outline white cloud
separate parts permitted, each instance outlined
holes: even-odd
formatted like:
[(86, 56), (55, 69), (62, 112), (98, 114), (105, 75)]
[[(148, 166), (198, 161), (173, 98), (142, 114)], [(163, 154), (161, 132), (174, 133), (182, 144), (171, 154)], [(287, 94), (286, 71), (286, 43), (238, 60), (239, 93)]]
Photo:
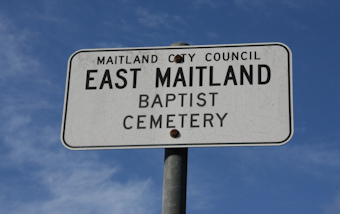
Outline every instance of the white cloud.
[[(276, 147), (256, 147), (230, 148), (237, 151), (242, 149), (242, 152), (238, 152), (232, 153), (230, 158), (235, 160), (232, 164), (232, 168), (237, 168), (239, 173), (246, 176), (250, 171), (262, 170), (264, 166), (270, 166), (276, 171), (281, 169), (290, 171), (292, 173), (307, 175), (312, 179), (316, 179), (326, 181), (335, 181), (340, 178), (339, 174), (340, 164), (340, 151), (337, 147), (339, 136), (338, 134), (333, 134), (329, 133), (325, 136), (315, 139), (309, 139), (305, 138), (303, 142), (293, 139), (285, 145)], [(225, 156), (224, 150), (218, 151), (215, 153), (221, 156)], [(253, 180), (260, 179), (256, 177), (251, 177), (249, 181)], [(276, 164), (268, 165), (270, 163), (274, 163)]]
[(96, 44), (97, 46), (97, 48), (123, 48), (124, 46), (124, 45), (119, 43), (113, 42), (100, 42)]
[(0, 57), (0, 64), (3, 69), (1, 73), (3, 81), (7, 77), (12, 77), (16, 76), (17, 77), (21, 75), (27, 75), (27, 71), (29, 70), (31, 76), (39, 65), (37, 60), (31, 57), (26, 56), (23, 52), (25, 47), (27, 48), (26, 42), (27, 43), (28, 39), (32, 34), (25, 30), (18, 31), (14, 25), (8, 20), (0, 15), (0, 50), (1, 48)]
[(338, 214), (340, 210), (340, 191), (335, 197), (331, 204), (326, 205), (324, 210), (323, 214)]
[[(117, 181), (115, 181), (117, 176), (117, 170), (99, 162), (93, 157), (84, 157), (73, 159), (69, 157), (63, 152), (58, 151), (54, 156), (51, 151), (45, 150), (46, 155), (39, 159), (37, 158), (39, 169), (34, 176), (36, 180), (32, 185), (45, 189), (45, 191), (50, 193), (47, 197), (43, 195), (39, 196), (35, 196), (36, 193), (32, 192), (32, 197), (37, 197), (40, 199), (33, 201), (17, 201), (15, 209), (6, 205), (8, 203), (1, 203), (0, 211), (4, 213), (24, 213), (31, 214), (48, 213), (52, 214), (57, 213), (129, 213), (155, 213), (155, 196), (152, 190), (152, 179), (132, 181), (123, 184)], [(22, 163), (16, 165), (23, 167), (26, 165)], [(67, 161), (74, 161), (74, 163), (67, 163)], [(27, 183), (23, 177), (22, 182)], [(8, 194), (8, 192), (2, 192), (2, 194)], [(26, 176), (33, 176), (30, 173)], [(31, 153), (32, 150), (25, 152)], [(9, 204), (14, 203), (11, 200)], [(27, 156), (33, 155), (29, 154)]]
[(171, 18), (167, 13), (151, 13), (145, 8), (139, 7), (136, 9), (136, 13), (138, 17), (138, 22), (144, 25), (145, 26), (152, 28), (156, 28), (161, 27), (168, 24)]
[(206, 34), (208, 38), (213, 39), (217, 39), (219, 36), (217, 33), (213, 32), (209, 32)]
[(61, 3), (60, 5), (60, 1), (52, 0), (48, 0), (50, 1), (46, 1), (42, 2), (43, 6), (43, 10), (35, 13), (33, 15), (45, 21), (47, 21), (56, 24), (67, 24), (67, 19), (59, 15), (61, 13), (59, 12), (66, 9), (64, 7)]
[[(53, 195), (52, 199), (44, 202), (31, 213), (111, 213), (148, 213), (153, 211), (152, 205), (153, 194), (151, 190), (151, 180), (133, 181), (126, 184), (122, 184), (113, 180), (117, 170), (96, 162), (86, 161), (82, 164), (79, 164), (75, 167), (62, 167), (57, 171), (47, 171), (41, 172), (43, 183), (50, 190)], [(23, 211), (26, 209), (23, 206)]]
[[(31, 34), (27, 31), (21, 31), (4, 18), (0, 16), (0, 48), (5, 51), (0, 52), (0, 67), (7, 68), (6, 73), (2, 72), (2, 80), (0, 86), (5, 93), (1, 93), (0, 120), (0, 145), (1, 149), (0, 164), (1, 181), (0, 186), (0, 213), (25, 213), (30, 214), (51, 213), (155, 213), (155, 202), (159, 202), (154, 194), (152, 180), (151, 178), (133, 180), (127, 177), (123, 183), (119, 178), (119, 166), (101, 162), (96, 152), (81, 152), (69, 151), (63, 148), (59, 139), (60, 127), (60, 121), (55, 119), (56, 114), (61, 111), (54, 106), (55, 98), (53, 94), (44, 95), (45, 91), (38, 90), (47, 83), (41, 78), (31, 78), (33, 69), (36, 75), (43, 73), (41, 66), (30, 51), (21, 47), (26, 43)], [(30, 78), (32, 87), (26, 87), (10, 84), (14, 78), (22, 80)]]
[(192, 166), (190, 168), (190, 173), (191, 177), (188, 178), (187, 196), (187, 200), (188, 208), (189, 209), (196, 212), (200, 211), (203, 212), (207, 212), (212, 209), (215, 205), (214, 202), (216, 199), (214, 193), (215, 190), (213, 185), (208, 181), (204, 174)]
[[(37, 198), (35, 201), (25, 200), (12, 200), (8, 201), (8, 194), (13, 194), (9, 192), (22, 192), (26, 194), (28, 190), (24, 188), (20, 190), (19, 186), (14, 186), (6, 187), (7, 191), (1, 191), (0, 196), (0, 213), (52, 213), (154, 213), (156, 208), (154, 203), (158, 201), (154, 193), (151, 179), (133, 180), (127, 178), (124, 183), (118, 181), (119, 173), (119, 166), (106, 164), (100, 161), (94, 151), (83, 152), (69, 151), (63, 148), (59, 140), (59, 130), (58, 123), (52, 123), (42, 127), (37, 126), (34, 121), (26, 118), (21, 118), (21, 114), (15, 111), (7, 117), (11, 118), (17, 118), (14, 126), (6, 132), (1, 141), (2, 147), (6, 147), (8, 151), (6, 154), (2, 154), (0, 160), (3, 164), (0, 165), (0, 170), (12, 169), (19, 170), (26, 175), (18, 178), (18, 182), (36, 186), (49, 194), (47, 196), (41, 195), (32, 192), (32, 197)], [(8, 184), (1, 183), (0, 188), (1, 189)], [(12, 203), (18, 204), (13, 208)]]
[[(6, 121), (3, 125), (4, 127), (9, 126), (5, 131), (1, 131), (1, 148), (7, 148), (7, 152), (0, 157), (0, 170), (3, 176), (6, 171), (18, 171), (26, 176), (16, 178), (17, 182), (28, 185), (36, 186), (44, 192), (48, 192), (48, 196), (42, 195), (32, 192), (32, 197), (37, 199), (33, 201), (16, 199), (9, 200), (9, 196), (15, 192), (28, 194), (29, 190), (15, 185), (10, 186), (6, 183), (0, 184), (1, 193), (0, 194), (0, 213), (26, 213), (30, 214), (47, 213), (148, 213), (154, 213), (156, 197), (154, 193), (151, 179), (133, 180), (128, 180), (123, 183), (116, 180), (119, 176), (118, 165), (111, 166), (100, 161), (94, 152), (81, 152), (69, 151), (63, 148), (59, 140), (59, 132), (60, 128), (58, 122), (50, 122), (41, 128), (32, 118), (35, 113), (42, 110), (38, 108), (19, 111), (20, 107), (12, 106), (12, 110), (5, 115), (1, 112), (1, 121)], [(7, 186), (5, 192), (3, 186)], [(16, 204), (14, 209), (13, 204)]]
[[(158, 201), (154, 192), (151, 179), (135, 180), (128, 179), (123, 183), (116, 180), (119, 176), (119, 171), (118, 167), (100, 162), (95, 153), (90, 151), (83, 153), (73, 151), (69, 151), (62, 147), (58, 140), (57, 127), (48, 126), (41, 129), (39, 136), (35, 136), (37, 129), (31, 122), (21, 126), (5, 137), (4, 141), (10, 152), (1, 157), (1, 162), (6, 164), (5, 168), (18, 169), (24, 173), (25, 177), (18, 178), (19, 182), (25, 183), (29, 185), (37, 186), (47, 192), (48, 196), (32, 194), (38, 200), (30, 201), (7, 201), (7, 195), (11, 193), (9, 191), (27, 192), (27, 190), (22, 190), (15, 186), (10, 187), (0, 193), (1, 203), (0, 213), (25, 213), (29, 214), (50, 213), (131, 213), (154, 213), (156, 208), (154, 203)], [(16, 203), (15, 209), (10, 205)], [(3, 182), (0, 187), (7, 184)], [(0, 170), (5, 166), (0, 165)], [(20, 133), (14, 136), (14, 132)], [(29, 177), (35, 181), (30, 181)]]
[[(281, 152), (273, 154), (280, 162), (288, 167), (295, 167), (290, 170), (292, 170), (301, 173), (303, 172), (315, 177), (316, 178), (328, 179), (333, 176), (337, 176), (337, 170), (340, 166), (340, 151), (336, 149), (332, 148), (332, 142), (324, 143), (326, 141), (325, 139), (318, 142), (311, 142), (310, 144), (298, 145), (287, 145), (283, 146)], [(292, 144), (299, 142), (287, 142)]]
[(217, 8), (220, 4), (221, 6), (221, 2), (216, 0), (215, 1), (205, 0), (196, 0), (198, 1), (194, 1), (194, 4), (196, 8), (207, 7), (213, 8)]
[(269, 10), (274, 5), (276, 5), (283, 9), (283, 8), (287, 9), (300, 10), (305, 10), (309, 8), (314, 5), (320, 5), (325, 4), (325, 2), (319, 1), (309, 1), (303, 0), (305, 1), (287, 0), (278, 1), (262, 0), (234, 0), (235, 5), (240, 7), (244, 9), (250, 10), (255, 7), (256, 8), (267, 9)]

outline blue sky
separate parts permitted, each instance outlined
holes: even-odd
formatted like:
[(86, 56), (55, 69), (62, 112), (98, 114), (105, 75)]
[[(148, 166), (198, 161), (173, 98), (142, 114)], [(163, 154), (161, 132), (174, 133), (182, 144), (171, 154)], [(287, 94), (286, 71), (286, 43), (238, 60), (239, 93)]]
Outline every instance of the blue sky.
[(95, 150), (87, 151), (71, 151), (65, 148), (60, 141), (60, 134), (68, 57), (77, 50), (92, 48), (144, 47), (165, 46), (181, 41), (194, 45), (229, 44), (269, 42), (281, 42), (289, 46), (293, 55), (294, 136), (291, 141), (280, 147), (241, 147), (189, 148), (187, 203), (187, 213), (315, 213), (334, 214), (340, 211), (340, 85), (339, 39), (340, 1), (320, 1), (294, 0), (272, 1), (266, 0), (200, 1), (165, 2), (128, 0), (116, 1), (0, 1), (0, 207), (0, 213), (157, 213), (161, 211), (164, 149)]

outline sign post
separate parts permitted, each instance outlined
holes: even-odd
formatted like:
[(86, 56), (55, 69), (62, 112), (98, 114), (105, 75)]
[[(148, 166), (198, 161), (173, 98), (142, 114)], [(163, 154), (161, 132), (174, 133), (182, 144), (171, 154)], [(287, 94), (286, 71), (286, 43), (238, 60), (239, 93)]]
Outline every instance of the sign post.
[[(162, 210), (162, 214), (186, 214), (186, 201), (187, 179), (187, 172), (188, 152), (188, 148), (165, 148), (164, 166), (163, 185)], [(179, 134), (178, 130), (172, 130), (170, 133), (171, 137), (175, 138), (179, 137), (180, 132)], [(170, 46), (184, 46), (189, 44), (183, 43), (174, 43)], [(177, 57), (178, 62), (182, 61), (182, 57)]]
[(186, 201), (187, 179), (187, 170), (188, 152), (188, 148), (166, 148), (165, 151), (164, 167), (163, 186), (162, 209), (162, 214), (185, 214), (186, 210)]

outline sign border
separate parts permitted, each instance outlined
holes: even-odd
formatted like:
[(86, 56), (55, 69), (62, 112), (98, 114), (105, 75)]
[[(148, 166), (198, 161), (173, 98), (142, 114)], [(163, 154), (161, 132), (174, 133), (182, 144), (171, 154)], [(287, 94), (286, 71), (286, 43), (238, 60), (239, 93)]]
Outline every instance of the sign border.
[[(292, 54), (290, 48), (284, 44), (279, 42), (273, 42), (271, 43), (260, 43), (238, 44), (210, 45), (181, 46), (171, 46), (151, 47), (129, 48), (114, 48), (92, 49), (82, 49), (75, 52), (71, 55), (68, 61), (67, 74), (65, 88), (64, 104), (63, 113), (61, 132), (61, 141), (63, 145), (67, 148), (71, 150), (91, 150), (114, 149), (125, 149), (148, 148), (177, 148), (200, 147), (214, 147), (249, 146), (277, 146), (282, 145), (288, 142), (292, 137), (294, 132), (293, 117), (293, 108), (292, 65)], [(198, 49), (202, 48), (209, 49), (226, 47), (230, 48), (237, 47), (257, 47), (260, 46), (280, 46), (284, 48), (287, 52), (288, 56), (288, 90), (289, 120), (289, 134), (285, 140), (278, 142), (250, 142), (244, 143), (240, 142), (218, 143), (202, 143), (170, 144), (149, 144), (139, 145), (133, 144), (125, 145), (121, 145), (99, 146), (101, 145), (93, 146), (72, 146), (67, 143), (65, 138), (65, 134), (67, 113), (69, 94), (70, 81), (71, 73), (71, 63), (73, 58), (78, 54), (84, 52), (95, 52), (118, 51), (131, 51), (154, 50), (177, 49)]]

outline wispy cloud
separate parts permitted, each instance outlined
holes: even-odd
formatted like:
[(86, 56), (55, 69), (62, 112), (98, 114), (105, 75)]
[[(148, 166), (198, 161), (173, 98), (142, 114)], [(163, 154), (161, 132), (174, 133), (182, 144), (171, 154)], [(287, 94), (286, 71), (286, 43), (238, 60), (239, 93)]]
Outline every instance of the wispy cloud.
[(33, 71), (34, 73), (36, 69), (39, 65), (39, 62), (35, 59), (27, 56), (24, 52), (24, 48), (27, 47), (26, 43), (31, 34), (29, 31), (25, 30), (18, 31), (18, 30), (9, 20), (2, 16), (0, 16), (0, 49), (2, 50), (0, 53), (0, 63), (2, 67), (0, 83), (8, 76), (19, 76), (25, 74), (27, 70), (31, 70), (30, 71), (31, 76)]
[[(0, 184), (0, 213), (26, 213), (30, 214), (45, 213), (143, 213), (154, 213), (156, 208), (154, 203), (158, 201), (154, 192), (151, 179), (137, 180), (128, 179), (123, 184), (116, 179), (119, 177), (119, 165), (110, 165), (100, 162), (95, 153), (89, 152), (74, 154), (76, 152), (64, 149), (58, 141), (58, 127), (52, 126), (40, 127), (36, 127), (34, 123), (30, 120), (25, 123), (21, 123), (7, 135), (2, 138), (2, 144), (8, 148), (7, 154), (2, 154), (0, 161), (7, 164), (0, 164), (0, 171), (16, 171), (24, 176), (15, 178), (21, 184), (25, 184), (24, 186), (9, 182)], [(14, 199), (12, 198), (18, 194), (27, 195), (31, 188), (33, 185), (41, 190), (31, 193), (32, 201), (28, 196)]]
[(66, 18), (59, 15), (59, 14), (64, 8), (60, 2), (55, 0), (49, 0), (51, 1), (42, 2), (43, 6), (42, 7), (42, 11), (33, 15), (40, 19), (51, 23), (58, 24), (67, 24), (67, 20)]
[(155, 12), (150, 12), (149, 9), (142, 7), (137, 7), (136, 10), (135, 8), (138, 22), (144, 26), (151, 28), (160, 28), (177, 29), (176, 25), (177, 26), (181, 26), (185, 24), (185, 22), (181, 16), (177, 15), (169, 14), (164, 12), (160, 12), (154, 13)]
[(137, 8), (136, 9), (136, 13), (138, 17), (138, 22), (143, 25), (147, 27), (153, 28), (157, 28), (161, 26), (168, 25), (169, 21), (172, 18), (166, 13), (150, 13), (148, 9), (140, 7), (139, 7)]
[(340, 209), (340, 191), (335, 197), (333, 201), (330, 203), (326, 205), (325, 206), (323, 214), (338, 214)]
[(215, 206), (214, 202), (216, 199), (213, 193), (216, 190), (214, 185), (212, 185), (209, 179), (209, 175), (208, 177), (205, 172), (202, 172), (198, 166), (190, 165), (189, 167), (190, 173), (190, 177), (188, 177), (187, 198), (188, 210), (191, 210), (191, 212), (198, 212), (207, 213)]
[[(0, 17), (0, 48), (5, 51), (0, 52), (0, 66), (7, 69), (1, 71), (0, 89), (2, 89), (0, 111), (0, 174), (0, 213), (26, 213), (30, 214), (51, 213), (155, 213), (155, 202), (159, 202), (154, 194), (152, 178), (138, 179), (126, 178), (124, 183), (119, 180), (119, 164), (112, 165), (101, 162), (96, 152), (79, 152), (69, 151), (62, 147), (59, 139), (60, 127), (60, 121), (54, 119), (61, 111), (54, 104), (56, 99), (50, 97), (42, 90), (47, 82), (53, 82), (49, 80), (44, 80), (43, 69), (44, 65), (37, 61), (34, 55), (27, 48), (23, 48), (31, 34), (26, 30), (20, 30), (7, 19)], [(13, 83), (13, 79), (23, 84), (19, 87)]]
[(338, 179), (340, 164), (340, 150), (336, 149), (336, 137), (330, 140), (328, 136), (323, 139), (309, 139), (310, 143), (306, 144), (302, 144), (296, 141), (290, 142), (286, 145), (282, 146), (263, 149), (259, 148), (244, 148), (242, 155), (245, 160), (251, 159), (254, 164), (260, 166), (269, 161), (277, 163), (276, 167), (281, 167), (285, 169), (289, 169), (293, 172), (307, 174), (312, 177), (319, 179), (327, 180), (331, 178), (335, 180)]
[(221, 2), (219, 1), (202, 0), (201, 0), (196, 0), (198, 1), (194, 1), (194, 4), (196, 8), (206, 7), (215, 8), (217, 8), (220, 4), (221, 6)]
[(96, 44), (98, 48), (120, 48), (124, 47), (124, 45), (119, 43), (113, 42), (98, 42), (100, 43)]
[(209, 39), (217, 39), (219, 36), (217, 33), (213, 32), (209, 32), (206, 34)]
[(269, 8), (274, 8), (271, 6), (275, 5), (278, 6), (282, 8), (286, 8), (296, 10), (306, 10), (310, 8), (311, 7), (315, 7), (312, 5), (325, 5), (326, 2), (318, 1), (309, 1), (303, 0), (305, 1), (285, 0), (280, 1), (260, 0), (234, 0), (235, 5), (240, 7), (244, 9), (251, 10), (254, 8), (259, 8), (267, 10), (269, 10)]

